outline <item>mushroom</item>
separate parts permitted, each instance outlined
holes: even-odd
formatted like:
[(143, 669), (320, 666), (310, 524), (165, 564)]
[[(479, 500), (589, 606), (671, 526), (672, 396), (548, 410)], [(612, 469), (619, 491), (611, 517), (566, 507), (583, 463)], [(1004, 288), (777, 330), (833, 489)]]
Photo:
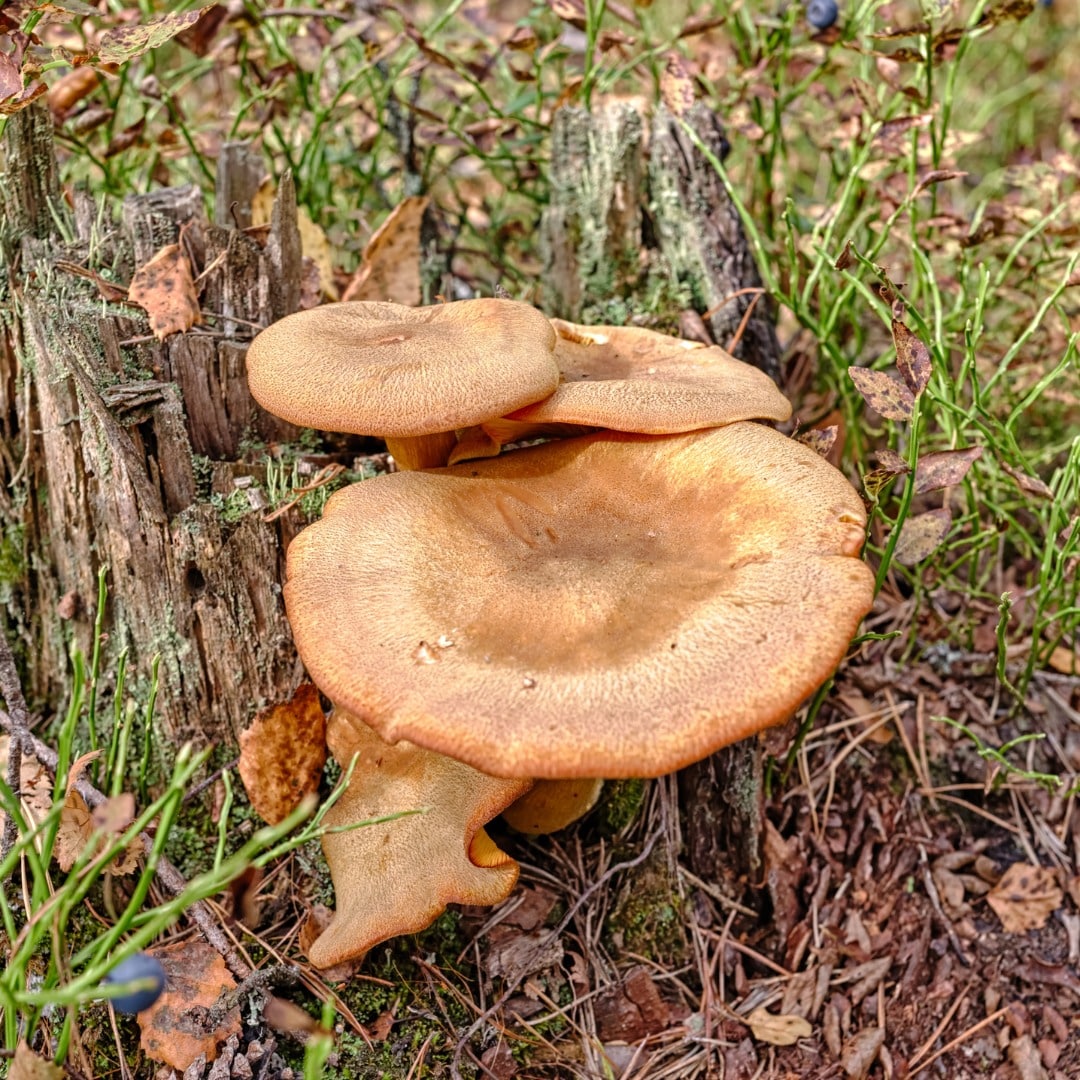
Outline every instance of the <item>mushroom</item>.
[(860, 499), (846, 479), (811, 450), (763, 425), (741, 422), (682, 435), (644, 436), (606, 431), (448, 468), (386, 476), (344, 489), (330, 498), (323, 518), (296, 537), (288, 552), (285, 600), (297, 647), (317, 686), (392, 743), (404, 739), (451, 756), (493, 776), (550, 779), (643, 777), (665, 774), (788, 717), (833, 671), (873, 598), (873, 575), (859, 558), (867, 519)]
[(585, 815), (596, 805), (603, 787), (604, 780), (587, 778), (571, 780), (540, 780), (501, 814), (504, 822), (517, 832), (527, 835), (545, 835), (565, 828)]
[(351, 302), (327, 305), (294, 313), (263, 330), (251, 344), (247, 360), (249, 387), (257, 402), (276, 415), (301, 426), (383, 437), (399, 466), (409, 470), (444, 463), (455, 443), (454, 430), (488, 421), (551, 394), (560, 378), (553, 352), (556, 334), (547, 319), (530, 305), (509, 300), (480, 299), (418, 308), (383, 302)]
[(737, 359), (718, 346), (709, 346), (636, 327), (583, 326), (554, 318), (551, 322), (558, 336), (554, 353), (563, 379), (552, 395), (513, 411), (501, 419), (480, 425), (480, 432), (464, 432), (448, 461), (452, 464), (475, 457), (492, 456), (506, 443), (545, 434), (579, 434), (597, 428), (653, 434), (677, 433), (752, 419), (783, 421), (791, 416), (791, 406), (772, 380), (758, 369)]
[(359, 755), (348, 788), (327, 813), (323, 822), (329, 827), (352, 825), (404, 811), (406, 817), (324, 834), (323, 845), (337, 895), (334, 918), (309, 949), (309, 960), (322, 969), (363, 955), (378, 941), (426, 928), (451, 902), (489, 906), (508, 897), (518, 877), (518, 864), (496, 846), (483, 827), (529, 789), (531, 781), (495, 779), (455, 760), (402, 741), (391, 747), (355, 717), (336, 707), (328, 722), (327, 739), (332, 754), (344, 766)]

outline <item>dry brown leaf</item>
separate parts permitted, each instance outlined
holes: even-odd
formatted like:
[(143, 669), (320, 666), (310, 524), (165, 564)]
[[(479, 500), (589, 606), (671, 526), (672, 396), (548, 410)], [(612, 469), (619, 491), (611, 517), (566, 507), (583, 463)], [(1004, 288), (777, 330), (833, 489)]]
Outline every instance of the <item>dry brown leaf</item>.
[(390, 301), (415, 307), (421, 303), (420, 249), (421, 223), (430, 200), (425, 196), (411, 196), (399, 203), (372, 236), (364, 250), (362, 262), (343, 295), (344, 300)]
[(1047, 661), (1050, 667), (1061, 674), (1070, 675), (1077, 675), (1080, 671), (1080, 653), (1062, 646), (1057, 646), (1053, 651)]
[(312, 259), (318, 267), (320, 284), (323, 294), (333, 300), (338, 299), (338, 290), (334, 280), (332, 248), (322, 228), (313, 221), (306, 207), (300, 206), (297, 211), (297, 222), (303, 256)]
[(1053, 499), (1053, 491), (1040, 478), (1028, 475), (1004, 462), (1000, 462), (1002, 470), (1012, 478), (1023, 492), (1043, 498)]
[(969, 448), (929, 453), (920, 458), (917, 464), (915, 483), (915, 493), (922, 494), (959, 484), (964, 478), (974, 462), (982, 456), (982, 447), (974, 446)]
[(875, 451), (875, 457), (878, 462), (879, 468), (892, 475), (900, 475), (910, 472), (910, 468), (906, 460), (894, 451), (886, 448)]
[[(56, 860), (62, 870), (68, 873), (96, 835), (94, 857), (106, 848), (131, 825), (135, 817), (135, 802), (133, 794), (125, 793), (109, 798), (91, 812), (85, 800), (75, 787), (89, 762), (100, 756), (101, 751), (94, 751), (79, 758), (69, 769), (66, 793), (53, 851)], [(137, 869), (139, 858), (143, 851), (142, 843), (136, 838), (112, 860), (106, 870), (107, 874), (118, 875), (130, 873)]]
[(252, 723), (240, 736), (239, 773), (253, 807), (268, 824), (277, 824), (295, 810), (304, 796), (317, 790), (326, 756), (326, 727), (318, 692), (312, 683), (303, 683), (287, 702), (275, 704), (257, 713)]
[(123, 63), (160, 46), (178, 34), (194, 26), (206, 11), (204, 7), (184, 12), (170, 12), (159, 16), (144, 24), (129, 24), (106, 30), (101, 36), (98, 49), (98, 60), (107, 63)]
[(813, 1031), (812, 1025), (803, 1017), (795, 1015), (772, 1015), (763, 1007), (758, 1007), (744, 1019), (756, 1040), (778, 1046), (792, 1045), (802, 1038), (809, 1037)]
[(65, 1070), (51, 1061), (47, 1060), (31, 1050), (25, 1041), (20, 1040), (17, 1046), (7, 1075), (9, 1080), (64, 1080)]
[(914, 395), (901, 379), (890, 372), (878, 371), (869, 368), (849, 367), (848, 372), (858, 391), (868, 406), (887, 419), (903, 421), (911, 418), (914, 406)]
[(166, 245), (135, 273), (128, 290), (128, 299), (143, 308), (148, 313), (151, 330), (159, 341), (174, 333), (183, 332), (202, 321), (190, 264), (179, 243)]
[(839, 429), (838, 425), (831, 425), (826, 427), (810, 429), (800, 433), (795, 437), (797, 441), (807, 446), (823, 457), (827, 457), (837, 440)]
[(951, 513), (946, 509), (936, 509), (907, 519), (902, 526), (902, 531), (894, 551), (894, 556), (897, 561), (907, 565), (912, 565), (929, 557), (945, 539), (952, 525)]
[(140, 1048), (151, 1058), (183, 1073), (200, 1054), (209, 1062), (217, 1058), (219, 1045), (231, 1036), (241, 1032), (240, 1012), (238, 1006), (229, 1011), (221, 1025), (211, 1030), (206, 1029), (206, 1010), (216, 1004), (222, 993), (235, 988), (236, 982), (219, 954), (210, 945), (197, 941), (185, 941), (148, 951), (162, 964), (166, 974), (165, 990), (153, 1006), (137, 1015), (141, 1033)]
[(1051, 914), (1061, 906), (1065, 895), (1052, 870), (1024, 863), (1015, 863), (1007, 869), (1004, 875), (987, 895), (988, 902), (999, 918), (1006, 932), (1022, 933), (1043, 927)]
[(100, 77), (96, 69), (87, 65), (72, 69), (55, 82), (48, 90), (48, 106), (55, 116), (63, 117), (80, 101), (91, 93), (98, 85)]
[(906, 325), (894, 318), (892, 322), (892, 333), (897, 356), (897, 367), (907, 387), (916, 398), (926, 389), (931, 373), (931, 357), (927, 347)]
[[(52, 805), (52, 780), (44, 766), (33, 757), (27, 754), (23, 754), (20, 765), (20, 800), (24, 815), (31, 824), (39, 824), (48, 813)], [(6, 776), (10, 741), (10, 735), (0, 735), (0, 776)], [(0, 811), (0, 831), (7, 816)]]
[(285, 1033), (309, 1033), (318, 1030), (320, 1025), (317, 1020), (295, 1003), (273, 995), (269, 995), (264, 1006), (263, 1015), (266, 1022), (274, 1030)]

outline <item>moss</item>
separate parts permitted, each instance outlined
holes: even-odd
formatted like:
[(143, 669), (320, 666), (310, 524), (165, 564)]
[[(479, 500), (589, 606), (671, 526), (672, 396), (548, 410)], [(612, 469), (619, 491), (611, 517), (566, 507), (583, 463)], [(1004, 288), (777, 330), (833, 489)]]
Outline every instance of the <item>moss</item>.
[(632, 874), (624, 884), (606, 929), (617, 951), (630, 951), (667, 966), (680, 966), (689, 955), (683, 916), (682, 903), (662, 853), (655, 854)]
[(647, 788), (645, 781), (640, 779), (606, 781), (602, 792), (599, 805), (595, 812), (597, 823), (602, 834), (607, 837), (616, 836), (635, 820), (642, 806)]

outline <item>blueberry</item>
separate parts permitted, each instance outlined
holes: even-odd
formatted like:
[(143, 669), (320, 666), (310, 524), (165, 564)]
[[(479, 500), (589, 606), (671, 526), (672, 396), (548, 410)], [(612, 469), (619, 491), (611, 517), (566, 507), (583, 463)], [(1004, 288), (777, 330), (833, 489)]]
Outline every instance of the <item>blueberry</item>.
[(806, 7), (806, 17), (809, 24), (817, 30), (824, 30), (834, 25), (838, 17), (838, 9), (836, 0), (808, 0)]
[(165, 969), (157, 959), (140, 951), (115, 965), (104, 978), (104, 984), (126, 984), (138, 981), (149, 983), (152, 979), (152, 984), (110, 999), (114, 1008), (119, 1013), (134, 1014), (147, 1009), (157, 1001), (164, 989), (166, 981)]

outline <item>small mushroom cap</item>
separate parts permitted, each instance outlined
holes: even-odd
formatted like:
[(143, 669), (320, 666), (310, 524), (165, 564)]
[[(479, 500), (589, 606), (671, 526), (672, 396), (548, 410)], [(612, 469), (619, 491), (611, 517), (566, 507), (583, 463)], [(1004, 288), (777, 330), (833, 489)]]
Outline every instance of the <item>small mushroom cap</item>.
[(389, 747), (369, 727), (337, 708), (328, 722), (327, 740), (334, 757), (346, 767), (355, 753), (359, 755), (348, 789), (325, 815), (326, 826), (342, 826), (405, 811), (426, 810), (390, 821), (323, 835), (323, 847), (335, 887), (336, 907), (333, 919), (309, 949), (309, 958), (316, 967), (325, 968), (360, 957), (381, 940), (427, 928), (449, 903), (488, 905), (506, 899), (517, 880), (519, 866), (495, 846), (481, 827), (531, 787), (530, 781), (494, 779), (448, 757), (402, 742)]
[(653, 434), (676, 433), (752, 419), (783, 421), (791, 416), (791, 405), (770, 378), (754, 367), (737, 359), (718, 346), (708, 346), (635, 327), (582, 326), (556, 319), (551, 321), (559, 337), (554, 351), (564, 379), (552, 396), (509, 413), (509, 419), (523, 422), (576, 424)]
[(547, 319), (530, 305), (509, 300), (481, 299), (417, 308), (382, 302), (346, 302), (295, 312), (259, 333), (246, 355), (250, 393), (267, 410), (295, 424), (327, 430), (401, 438), (445, 432), (490, 420), (552, 393), (560, 377), (553, 353), (555, 333)]
[(544, 835), (561, 830), (584, 816), (596, 805), (603, 787), (604, 780), (587, 778), (575, 780), (541, 780), (502, 813), (503, 820), (514, 830), (525, 835)]
[(785, 718), (834, 670), (873, 597), (873, 576), (859, 557), (866, 519), (860, 498), (844, 477), (813, 451), (760, 424), (739, 423), (678, 436), (655, 437), (602, 432), (443, 469), (378, 477), (333, 494), (322, 519), (300, 534), (289, 548), (285, 600), (296, 644), (315, 683), (391, 742), (404, 738), (455, 757), (491, 775), (558, 779), (663, 775)]

